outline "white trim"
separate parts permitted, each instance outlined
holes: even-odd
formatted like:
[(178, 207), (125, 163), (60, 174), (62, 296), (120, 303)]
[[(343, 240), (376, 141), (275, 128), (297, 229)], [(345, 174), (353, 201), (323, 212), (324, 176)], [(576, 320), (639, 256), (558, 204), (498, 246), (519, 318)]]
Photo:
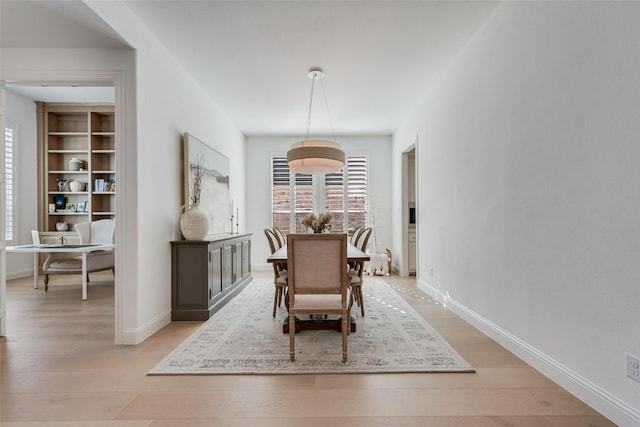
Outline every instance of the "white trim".
[(251, 270), (254, 271), (259, 272), (263, 272), (272, 271), (272, 265), (269, 263), (265, 263), (261, 264), (252, 264), (251, 266)]
[[(127, 171), (136, 161), (135, 156), (127, 156), (125, 151), (129, 152), (136, 149), (134, 138), (130, 138), (135, 132), (135, 124), (130, 119), (132, 114), (128, 109), (135, 110), (135, 73), (127, 74), (129, 70), (128, 65), (123, 63), (121, 69), (90, 70), (84, 69), (56, 69), (52, 66), (46, 68), (28, 69), (2, 69), (2, 81), (29, 82), (48, 82), (86, 84), (92, 83), (113, 86), (115, 91), (116, 141), (116, 181), (121, 183), (116, 194), (116, 215), (118, 219), (115, 232), (115, 238), (118, 248), (115, 253), (114, 304), (114, 344), (124, 344), (125, 336), (125, 312), (129, 312), (134, 319), (137, 311), (135, 302), (123, 297), (125, 281), (132, 282), (127, 289), (132, 293), (131, 286), (135, 286), (135, 280), (131, 278), (135, 270), (127, 260), (136, 257), (132, 255), (137, 248), (136, 233), (129, 230), (130, 222), (124, 217), (127, 205), (129, 210), (135, 209), (135, 203), (127, 204), (127, 199), (135, 199), (135, 183), (131, 183)], [(88, 49), (87, 55), (101, 50)], [(45, 49), (49, 52), (56, 49)], [(126, 93), (127, 85), (130, 93)], [(126, 241), (127, 245), (122, 244)]]
[(121, 345), (135, 345), (139, 344), (170, 323), (171, 323), (171, 308), (165, 312), (141, 326), (134, 329), (128, 329), (123, 332)]
[(490, 321), (423, 280), (417, 280), (418, 287), (453, 312), (490, 337), (540, 372), (594, 409), (620, 426), (640, 425), (640, 412), (582, 376)]
[(21, 278), (26, 277), (33, 277), (33, 269), (27, 269), (29, 270), (24, 270), (16, 271), (9, 273), (6, 274), (6, 280), (12, 280)]

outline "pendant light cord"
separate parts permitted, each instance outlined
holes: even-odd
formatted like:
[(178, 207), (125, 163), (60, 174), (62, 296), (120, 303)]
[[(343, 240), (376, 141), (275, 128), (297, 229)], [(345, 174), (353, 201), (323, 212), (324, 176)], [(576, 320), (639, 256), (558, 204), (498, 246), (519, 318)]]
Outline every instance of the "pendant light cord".
[[(314, 89), (316, 77), (315, 74), (312, 79), (310, 98), (306, 128), (305, 137), (305, 141), (309, 139), (313, 101)], [(324, 85), (321, 77), (321, 86), (330, 125), (333, 138), (334, 142), (338, 143), (337, 142), (335, 131), (333, 124), (328, 102)]]
[(333, 124), (328, 102), (325, 90), (323, 81), (320, 81), (324, 98), (327, 111), (328, 117), (330, 124), (334, 141), (334, 142), (338, 143), (337, 142), (335, 131)]
[(312, 79), (311, 90), (309, 107), (308, 112), (307, 124), (306, 129), (304, 141), (305, 139), (305, 141), (309, 139), (310, 128), (311, 122), (311, 116), (313, 100), (314, 89), (315, 79), (315, 75)]

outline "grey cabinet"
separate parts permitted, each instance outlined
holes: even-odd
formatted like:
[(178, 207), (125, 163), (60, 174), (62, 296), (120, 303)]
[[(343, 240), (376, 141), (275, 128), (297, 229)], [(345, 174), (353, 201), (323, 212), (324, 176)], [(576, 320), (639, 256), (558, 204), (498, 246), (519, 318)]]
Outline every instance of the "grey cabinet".
[(172, 320), (206, 320), (238, 293), (252, 280), (250, 265), (251, 234), (244, 235), (226, 235), (215, 240), (203, 241), (172, 241)]

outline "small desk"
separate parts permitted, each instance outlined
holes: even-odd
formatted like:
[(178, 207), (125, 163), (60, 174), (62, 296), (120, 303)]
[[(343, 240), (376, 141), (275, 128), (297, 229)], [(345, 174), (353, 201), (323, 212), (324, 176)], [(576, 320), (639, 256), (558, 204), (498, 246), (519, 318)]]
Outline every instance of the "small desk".
[(10, 246), (6, 248), (6, 252), (21, 253), (34, 253), (34, 289), (38, 289), (38, 281), (37, 283), (39, 268), (38, 257), (38, 253), (78, 253), (82, 255), (82, 300), (87, 300), (87, 254), (94, 251), (115, 249), (115, 244), (89, 245), (73, 245), (43, 244), (41, 245), (30, 245)]
[[(296, 333), (300, 330), (334, 329), (340, 330), (341, 326), (341, 320), (331, 319), (322, 321), (314, 320), (306, 321), (298, 320), (296, 317)], [(347, 243), (347, 259), (348, 263), (359, 262), (363, 263), (370, 260), (370, 256), (349, 243)], [(267, 262), (285, 264), (287, 263), (287, 246), (285, 245), (279, 249), (267, 258)], [(350, 320), (350, 326), (351, 332), (356, 332), (356, 327), (355, 322), (352, 317)], [(288, 321), (283, 324), (283, 333), (289, 333), (289, 325)], [(287, 297), (285, 295), (285, 305), (288, 307)]]

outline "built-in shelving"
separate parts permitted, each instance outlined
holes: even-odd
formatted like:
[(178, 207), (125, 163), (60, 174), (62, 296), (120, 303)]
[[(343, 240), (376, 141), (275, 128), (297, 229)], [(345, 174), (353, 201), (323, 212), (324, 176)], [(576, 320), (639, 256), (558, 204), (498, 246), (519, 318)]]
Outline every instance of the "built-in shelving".
[[(40, 171), (39, 225), (40, 231), (57, 233), (56, 223), (68, 223), (68, 230), (72, 231), (75, 224), (82, 222), (115, 217), (115, 179), (116, 175), (115, 158), (115, 117), (113, 104), (42, 103), (37, 101), (40, 156), (38, 167)], [(82, 161), (81, 170), (73, 170), (70, 163), (73, 158)], [(77, 191), (71, 191), (71, 182), (80, 183), (81, 189)], [(60, 188), (59, 181), (64, 181), (64, 186)]]

